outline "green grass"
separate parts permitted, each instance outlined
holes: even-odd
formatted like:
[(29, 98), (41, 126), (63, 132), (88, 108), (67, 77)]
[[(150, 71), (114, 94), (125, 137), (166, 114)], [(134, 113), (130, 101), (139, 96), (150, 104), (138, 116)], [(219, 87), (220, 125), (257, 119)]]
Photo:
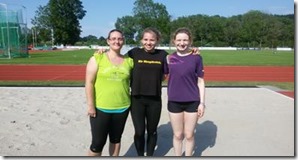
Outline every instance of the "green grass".
[[(295, 64), (294, 57), (294, 51), (289, 52), (287, 51), (278, 51), (275, 53), (269, 50), (255, 51), (250, 51), (246, 50), (242, 51), (216, 51), (203, 50), (201, 53), (203, 57), (205, 67), (206, 66), (211, 65), (221, 66), (219, 65), (242, 66), (294, 66)], [(29, 58), (0, 59), (0, 64), (43, 64), (76, 65), (85, 65), (94, 52), (96, 50), (75, 50), (73, 51), (58, 51), (46, 52), (34, 53), (30, 54)], [(11, 81), (0, 81), (0, 86), (84, 86), (84, 82), (78, 81)], [(277, 82), (206, 82), (206, 86), (250, 86), (269, 85), (277, 87), (286, 90), (294, 91), (294, 82), (287, 82), (283, 83)], [(174, 51), (169, 51), (167, 52), (171, 53)]]
[(57, 51), (45, 52), (35, 53), (31, 53), (28, 58), (20, 58), (4, 59), (0, 59), (0, 64), (60, 64), (64, 65), (68, 64), (81, 65), (85, 65), (94, 52), (94, 50), (74, 50), (72, 51)]
[(294, 66), (295, 62), (294, 61), (294, 52), (289, 52), (283, 51), (274, 53), (271, 51), (244, 51), (240, 50), (238, 51), (201, 51), (202, 53), (204, 64), (205, 66), (212, 65), (222, 65), (243, 66)]
[[(203, 57), (205, 67), (209, 65), (214, 65), (221, 66), (219, 65), (246, 66), (294, 66), (295, 62), (294, 61), (294, 52), (281, 51), (274, 53), (271, 51), (216, 51), (202, 50), (201, 53)], [(85, 65), (94, 52), (94, 50), (76, 50), (74, 51), (56, 51), (50, 52), (32, 53), (29, 58), (0, 59), (0, 64), (66, 64)], [(173, 53), (170, 50), (169, 53)]]

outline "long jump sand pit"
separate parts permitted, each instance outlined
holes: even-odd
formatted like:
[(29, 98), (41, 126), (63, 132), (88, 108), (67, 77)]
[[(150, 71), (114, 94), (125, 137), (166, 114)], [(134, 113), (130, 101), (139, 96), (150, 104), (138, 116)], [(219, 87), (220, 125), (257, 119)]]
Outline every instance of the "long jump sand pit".
[[(206, 98), (207, 108), (204, 117), (198, 121), (196, 129), (196, 142), (194, 156), (294, 156), (294, 123), (294, 99), (265, 88), (214, 88), (206, 88)], [(91, 138), (89, 120), (86, 114), (86, 100), (84, 87), (0, 87), (0, 156), (85, 156), (89, 147)], [(167, 99), (166, 88), (163, 88), (163, 108), (160, 123), (158, 129), (158, 139), (155, 156), (173, 156), (174, 154), (172, 147), (172, 132), (167, 112)], [(130, 116), (129, 116), (123, 136), (122, 141), (121, 156), (134, 157), (136, 154), (133, 143), (133, 137), (134, 131)], [(108, 142), (103, 152), (103, 156), (108, 156)]]

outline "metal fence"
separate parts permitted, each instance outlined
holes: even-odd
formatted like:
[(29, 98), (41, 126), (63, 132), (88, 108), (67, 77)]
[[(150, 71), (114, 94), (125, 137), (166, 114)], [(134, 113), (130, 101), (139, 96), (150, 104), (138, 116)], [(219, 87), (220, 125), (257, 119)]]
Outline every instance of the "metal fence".
[(18, 5), (11, 5), (0, 3), (0, 58), (5, 58), (24, 57), (28, 57), (27, 38), (27, 25), (26, 18), (23, 13), (26, 13), (26, 9), (24, 6)]

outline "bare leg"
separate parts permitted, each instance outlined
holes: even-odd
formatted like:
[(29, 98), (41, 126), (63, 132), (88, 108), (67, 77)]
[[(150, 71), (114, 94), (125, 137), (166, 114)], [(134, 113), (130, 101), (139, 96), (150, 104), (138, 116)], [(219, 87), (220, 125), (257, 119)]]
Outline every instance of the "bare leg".
[(185, 156), (192, 156), (195, 143), (194, 133), (195, 127), (197, 123), (198, 117), (197, 112), (192, 113), (184, 112), (184, 133), (186, 141), (185, 142)]
[(174, 151), (176, 156), (182, 156), (182, 143), (184, 138), (183, 131), (184, 126), (182, 125), (184, 124), (183, 119), (183, 112), (181, 113), (173, 113), (169, 112), (169, 116), (170, 118), (171, 124), (173, 131), (173, 143)]
[(110, 143), (109, 146), (109, 152), (110, 156), (119, 156), (120, 151), (121, 143)]

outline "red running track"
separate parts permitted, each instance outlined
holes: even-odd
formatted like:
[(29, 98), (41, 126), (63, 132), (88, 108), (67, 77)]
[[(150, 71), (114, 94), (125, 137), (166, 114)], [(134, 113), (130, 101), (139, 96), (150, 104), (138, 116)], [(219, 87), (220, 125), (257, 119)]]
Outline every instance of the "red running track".
[[(85, 77), (85, 65), (0, 65), (0, 81), (84, 81)], [(287, 82), (294, 82), (294, 67), (283, 67), (261, 66), (205, 66), (205, 80), (214, 82), (219, 81), (229, 81), (227, 82), (240, 81), (246, 82), (248, 81)], [(280, 93), (288, 96), (294, 98), (294, 92), (281, 91)]]
[(294, 82), (294, 67), (290, 67), (286, 66), (286, 67), (264, 66), (209, 66), (205, 67), (205, 77), (206, 81), (261, 81), (280, 82)]
[[(85, 75), (85, 65), (0, 65), (0, 81), (45, 81), (84, 81)], [(205, 66), (205, 80), (208, 81), (257, 81), (280, 82), (294, 82), (294, 67), (283, 67), (261, 66)]]

